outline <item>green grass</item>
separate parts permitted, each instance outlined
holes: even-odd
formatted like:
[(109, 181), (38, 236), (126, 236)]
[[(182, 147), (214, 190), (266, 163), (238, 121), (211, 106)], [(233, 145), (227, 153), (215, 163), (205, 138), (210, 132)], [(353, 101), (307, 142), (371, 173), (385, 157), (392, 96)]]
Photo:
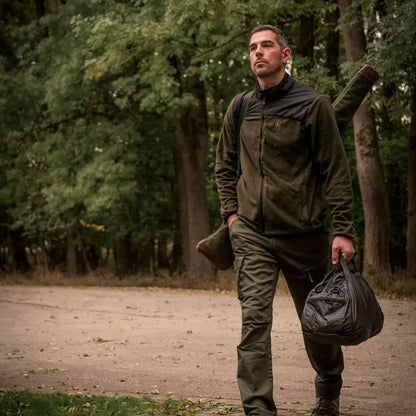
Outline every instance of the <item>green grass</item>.
[[(34, 393), (27, 390), (17, 392), (8, 392), (0, 394), (0, 416), (112, 416), (191, 416), (209, 409), (211, 413), (214, 405), (207, 402), (203, 402), (186, 399), (177, 399), (155, 400), (148, 397), (132, 398), (134, 397), (113, 397), (91, 396), (70, 395), (58, 393), (54, 394), (50, 394)], [(223, 414), (221, 406), (218, 406), (218, 412)]]

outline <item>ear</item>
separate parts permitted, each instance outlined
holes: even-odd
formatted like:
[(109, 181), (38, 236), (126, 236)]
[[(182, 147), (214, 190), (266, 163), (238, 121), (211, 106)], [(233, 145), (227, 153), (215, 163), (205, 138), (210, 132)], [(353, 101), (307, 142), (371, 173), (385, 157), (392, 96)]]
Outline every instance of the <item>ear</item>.
[(285, 65), (288, 62), (291, 56), (291, 49), (288, 47), (287, 47), (283, 49), (282, 54), (282, 61)]

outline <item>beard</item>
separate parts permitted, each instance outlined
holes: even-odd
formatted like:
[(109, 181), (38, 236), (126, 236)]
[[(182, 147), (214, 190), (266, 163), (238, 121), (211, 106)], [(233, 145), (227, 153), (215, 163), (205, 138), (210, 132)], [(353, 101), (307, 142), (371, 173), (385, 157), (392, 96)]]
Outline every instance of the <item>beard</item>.
[(278, 74), (285, 70), (283, 63), (280, 63), (276, 65), (272, 67), (271, 67), (267, 64), (263, 66), (253, 68), (253, 73), (259, 78), (268, 78)]

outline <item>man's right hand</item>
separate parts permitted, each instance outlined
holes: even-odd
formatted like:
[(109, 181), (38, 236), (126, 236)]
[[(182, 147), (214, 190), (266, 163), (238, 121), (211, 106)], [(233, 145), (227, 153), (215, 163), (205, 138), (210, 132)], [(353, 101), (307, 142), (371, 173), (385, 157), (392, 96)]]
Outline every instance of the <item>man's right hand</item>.
[(333, 241), (332, 246), (332, 263), (337, 264), (339, 260), (339, 256), (341, 255), (345, 258), (346, 262), (350, 261), (353, 257), (355, 252), (352, 241), (348, 238), (343, 236), (336, 236)]
[(233, 214), (229, 216), (227, 220), (227, 224), (230, 229), (232, 223), (236, 220), (238, 219), (238, 215), (237, 214)]

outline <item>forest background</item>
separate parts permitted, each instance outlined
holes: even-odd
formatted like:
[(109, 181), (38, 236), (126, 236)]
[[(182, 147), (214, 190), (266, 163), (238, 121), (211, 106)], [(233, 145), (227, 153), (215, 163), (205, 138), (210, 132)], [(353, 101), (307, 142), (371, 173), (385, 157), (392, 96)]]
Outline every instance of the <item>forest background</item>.
[(3, 274), (59, 271), (71, 275), (106, 271), (120, 276), (143, 273), (217, 280), (217, 270), (195, 250), (196, 243), (220, 225), (219, 202), (213, 177), (216, 145), (228, 103), (239, 92), (253, 88), (255, 81), (249, 67), (248, 36), (254, 25), (267, 23), (281, 27), (289, 37), (293, 58), (287, 70), (296, 78), (334, 99), (363, 64), (377, 65), (380, 78), (357, 112), (343, 137), (354, 185), (357, 262), (365, 274), (378, 288), (389, 289), (398, 279), (408, 287), (416, 287), (416, 24), (416, 0), (245, 0), (1, 0), (0, 5), (0, 267)]

